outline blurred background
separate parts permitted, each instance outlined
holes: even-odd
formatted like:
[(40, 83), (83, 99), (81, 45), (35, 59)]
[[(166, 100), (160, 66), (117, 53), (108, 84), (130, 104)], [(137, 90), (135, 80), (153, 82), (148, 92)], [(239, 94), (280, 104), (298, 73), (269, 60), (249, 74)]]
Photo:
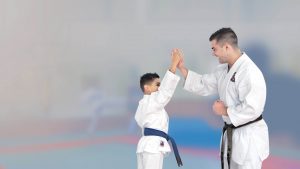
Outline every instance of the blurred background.
[[(247, 53), (261, 69), (266, 79), (268, 94), (264, 114), (264, 118), (269, 127), (271, 155), (263, 164), (263, 169), (300, 169), (300, 136), (298, 98), (300, 94), (300, 50), (299, 46), (300, 32), (300, 1), (292, 0), (254, 0), (250, 1), (234, 0), (69, 0), (0, 0), (0, 161), (0, 169), (87, 169), (106, 168), (110, 169), (121, 168), (129, 169), (136, 168), (136, 144), (141, 133), (133, 119), (139, 100), (142, 96), (139, 86), (139, 77), (146, 72), (157, 72), (162, 78), (170, 63), (170, 55), (172, 48), (180, 48), (184, 51), (186, 67), (198, 73), (210, 73), (218, 63), (212, 55), (208, 38), (214, 32), (223, 27), (231, 27), (237, 34), (241, 49)], [(183, 159), (184, 167), (189, 169), (204, 168), (216, 169), (220, 167), (218, 152), (222, 123), (220, 118), (212, 113), (211, 106), (216, 96), (204, 97), (195, 95), (182, 90), (183, 78), (180, 83), (171, 101), (166, 108), (170, 116), (170, 133), (177, 141)], [(164, 168), (168, 169), (177, 167), (172, 153), (164, 162)]]

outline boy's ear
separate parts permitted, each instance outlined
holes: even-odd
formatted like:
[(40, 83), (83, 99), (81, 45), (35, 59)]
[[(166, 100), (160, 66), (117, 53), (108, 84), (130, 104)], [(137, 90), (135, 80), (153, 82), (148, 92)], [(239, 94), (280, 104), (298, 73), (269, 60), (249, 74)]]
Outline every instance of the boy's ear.
[(147, 92), (148, 92), (149, 88), (149, 87), (146, 83), (144, 86), (144, 91)]

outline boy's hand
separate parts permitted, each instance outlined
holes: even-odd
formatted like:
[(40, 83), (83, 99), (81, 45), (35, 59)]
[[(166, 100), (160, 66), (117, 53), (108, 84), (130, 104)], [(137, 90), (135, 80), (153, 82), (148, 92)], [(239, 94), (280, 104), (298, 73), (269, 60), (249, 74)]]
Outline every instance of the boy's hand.
[(172, 61), (170, 69), (171, 72), (175, 73), (176, 71), (176, 66), (177, 68), (179, 63), (182, 59), (182, 54), (180, 50), (178, 49), (173, 49), (171, 54), (172, 56)]
[(181, 50), (177, 48), (176, 48), (172, 50), (172, 62), (174, 62), (178, 64), (181, 59), (183, 58), (183, 54)]

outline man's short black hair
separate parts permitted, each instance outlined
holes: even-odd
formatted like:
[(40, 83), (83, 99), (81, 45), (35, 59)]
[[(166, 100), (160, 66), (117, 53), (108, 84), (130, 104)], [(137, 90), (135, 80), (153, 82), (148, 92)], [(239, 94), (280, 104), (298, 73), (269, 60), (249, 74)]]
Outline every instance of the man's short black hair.
[(210, 36), (209, 41), (217, 40), (215, 41), (222, 46), (227, 42), (228, 43), (234, 47), (238, 47), (238, 40), (237, 36), (234, 31), (230, 28), (221, 28)]
[(151, 83), (152, 82), (157, 78), (160, 78), (158, 74), (156, 73), (147, 73), (143, 75), (142, 75), (140, 79), (140, 87), (144, 93), (144, 85), (147, 84)]

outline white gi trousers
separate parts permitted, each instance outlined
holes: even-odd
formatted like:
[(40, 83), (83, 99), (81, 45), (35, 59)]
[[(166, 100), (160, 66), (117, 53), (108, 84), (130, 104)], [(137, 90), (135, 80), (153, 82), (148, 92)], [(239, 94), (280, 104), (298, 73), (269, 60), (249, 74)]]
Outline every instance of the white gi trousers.
[(163, 167), (163, 162), (164, 154), (162, 153), (152, 153), (145, 152), (141, 153), (137, 153), (137, 163), (138, 169), (162, 169)]
[[(253, 144), (249, 144), (249, 148), (244, 162), (242, 163), (244, 164), (239, 164), (232, 160), (232, 158), (231, 157), (230, 164), (230, 169), (261, 169), (262, 167), (262, 161), (255, 146)], [(224, 155), (225, 153), (224, 162), (224, 169), (228, 169), (227, 156), (226, 158), (227, 150), (227, 136), (226, 132), (227, 132), (226, 130), (223, 136), (225, 141), (225, 150)], [(234, 149), (234, 144), (233, 147)]]

